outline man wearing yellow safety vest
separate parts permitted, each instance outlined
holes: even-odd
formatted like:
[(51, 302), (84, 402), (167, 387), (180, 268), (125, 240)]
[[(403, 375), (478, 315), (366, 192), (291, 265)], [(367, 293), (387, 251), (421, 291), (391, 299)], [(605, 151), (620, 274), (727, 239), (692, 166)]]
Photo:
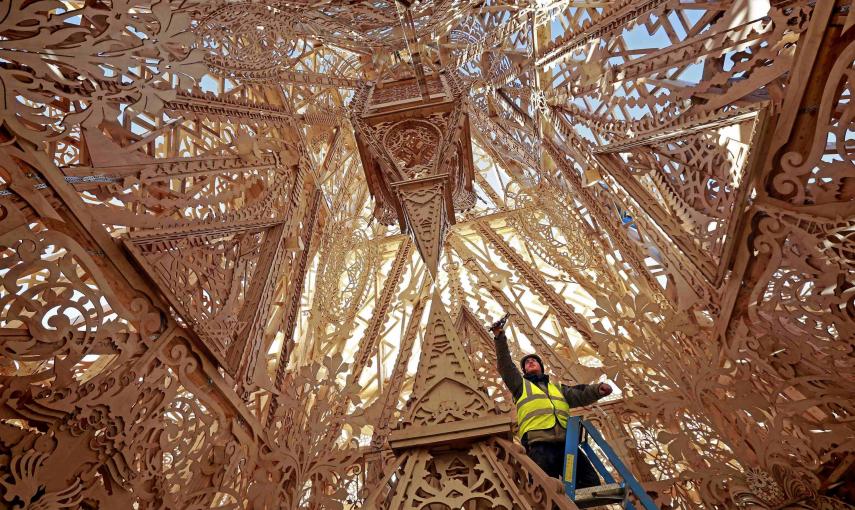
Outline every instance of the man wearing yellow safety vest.
[[(544, 372), (542, 359), (534, 353), (524, 356), (520, 361), (521, 374), (511, 358), (504, 329), (506, 317), (492, 325), (490, 329), (494, 336), (497, 358), (497, 367), (503, 381), (513, 395), (517, 411), (518, 433), (529, 457), (550, 476), (561, 479), (562, 475), (567, 420), (570, 408), (587, 406), (612, 393), (612, 387), (607, 384), (583, 384), (572, 386), (553, 384)], [(577, 489), (600, 485), (599, 478), (587, 457), (580, 450), (577, 463)]]

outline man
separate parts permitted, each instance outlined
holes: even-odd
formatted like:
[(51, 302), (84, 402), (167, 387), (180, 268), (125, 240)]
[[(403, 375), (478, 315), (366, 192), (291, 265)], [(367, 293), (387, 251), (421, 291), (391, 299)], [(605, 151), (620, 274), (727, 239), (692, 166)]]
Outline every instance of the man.
[[(497, 354), (497, 367), (504, 383), (512, 393), (517, 409), (518, 433), (529, 457), (550, 476), (561, 479), (564, 459), (566, 426), (570, 408), (587, 406), (612, 393), (611, 385), (599, 384), (569, 386), (552, 384), (545, 373), (541, 358), (535, 354), (526, 355), (520, 360), (521, 374), (511, 358), (504, 329), (507, 316), (491, 326)], [(577, 489), (600, 485), (599, 477), (587, 457), (580, 450), (577, 460)]]

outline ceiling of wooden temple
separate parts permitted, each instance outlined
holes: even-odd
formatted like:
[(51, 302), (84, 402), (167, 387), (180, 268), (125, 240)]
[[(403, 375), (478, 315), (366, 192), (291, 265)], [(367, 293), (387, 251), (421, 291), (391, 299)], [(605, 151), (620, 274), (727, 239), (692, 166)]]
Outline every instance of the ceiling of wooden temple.
[[(531, 468), (521, 449), (500, 437), (471, 446), (466, 460), (431, 459), (390, 447), (390, 436), (428, 410), (466, 416), (485, 394), (494, 416), (511, 414), (514, 405), (496, 370), (496, 352), (485, 325), (508, 312), (512, 356), (537, 351), (555, 378), (570, 383), (609, 382), (617, 391), (582, 414), (595, 421), (661, 508), (845, 509), (855, 505), (855, 115), (851, 101), (855, 71), (855, 2), (848, 0), (245, 0), (0, 0), (0, 458), (0, 508), (172, 509), (569, 508)], [(437, 402), (433, 379), (453, 364), (464, 384), (456, 404)]]

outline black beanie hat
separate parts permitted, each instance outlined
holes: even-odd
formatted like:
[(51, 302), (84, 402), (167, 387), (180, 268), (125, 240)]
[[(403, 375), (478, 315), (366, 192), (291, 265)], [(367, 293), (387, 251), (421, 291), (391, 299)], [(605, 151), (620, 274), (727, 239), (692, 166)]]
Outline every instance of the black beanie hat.
[(541, 372), (545, 374), (545, 368), (542, 359), (536, 354), (529, 354), (525, 356), (520, 360), (520, 367), (524, 374), (525, 370), (524, 366), (527, 359), (533, 358), (537, 361), (541, 368)]

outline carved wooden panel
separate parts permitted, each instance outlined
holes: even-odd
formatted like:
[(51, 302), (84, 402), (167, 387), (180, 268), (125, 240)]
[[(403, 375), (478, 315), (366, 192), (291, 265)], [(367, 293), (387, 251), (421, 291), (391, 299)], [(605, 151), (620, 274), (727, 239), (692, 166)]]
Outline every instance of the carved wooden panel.
[(0, 5), (0, 439), (0, 508), (150, 509), (573, 508), (556, 480), (548, 480), (510, 436), (514, 406), (496, 371), (493, 342), (482, 326), (510, 312), (509, 343), (514, 358), (537, 350), (554, 378), (568, 383), (611, 382), (615, 398), (579, 412), (593, 419), (662, 508), (840, 509), (855, 506), (852, 343), (855, 336), (855, 209), (852, 110), (855, 11), (850, 0), (777, 0), (554, 2), (369, 1), (7, 0)]
[[(385, 224), (395, 221), (391, 211), (396, 211), (402, 233), (411, 233), (431, 273), (436, 275), (447, 226), (455, 223), (455, 211), (466, 211), (474, 205), (472, 152), (469, 137), (469, 122), (459, 77), (452, 74), (434, 74), (423, 84), (415, 79), (367, 85), (354, 100), (352, 121), (356, 130), (359, 150), (369, 187), (375, 199), (375, 218)], [(419, 95), (420, 87), (424, 88), (424, 93)]]

